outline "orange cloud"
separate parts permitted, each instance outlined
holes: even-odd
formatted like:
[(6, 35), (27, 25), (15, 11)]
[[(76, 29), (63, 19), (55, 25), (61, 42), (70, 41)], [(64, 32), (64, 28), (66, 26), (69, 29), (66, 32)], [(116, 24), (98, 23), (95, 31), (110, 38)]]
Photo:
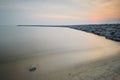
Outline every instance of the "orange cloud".
[(43, 14), (45, 15), (36, 14), (31, 16), (33, 17), (31, 18), (46, 18), (59, 19), (67, 19), (78, 20), (80, 18), (76, 16), (72, 16), (70, 15), (71, 16), (67, 15), (57, 14), (45, 14), (47, 15)]
[[(61, 11), (58, 12), (46, 13), (34, 13), (30, 15), (31, 19), (45, 19), (45, 20), (49, 19), (53, 19), (57, 20), (56, 19), (61, 21), (62, 20), (70, 20), (82, 22), (82, 21), (85, 22), (85, 21), (88, 22), (100, 22), (105, 20), (114, 19), (112, 20), (117, 19), (119, 19), (120, 17), (120, 13), (119, 15), (120, 11), (119, 9), (120, 7), (120, 1), (118, 0), (87, 0), (83, 1), (79, 0), (73, 0), (75, 4), (76, 1), (76, 4), (82, 4), (77, 2), (83, 2), (84, 4), (76, 6), (75, 10), (70, 8), (65, 8), (66, 9), (63, 11), (67, 11), (66, 12), (62, 12), (62, 10), (60, 14), (59, 12)], [(56, 10), (56, 9), (59, 10), (59, 9), (61, 10), (60, 8), (58, 9), (57, 8), (57, 7), (56, 6), (55, 12)], [(89, 2), (91, 1), (91, 2), (89, 5), (88, 2)], [(64, 8), (63, 6), (62, 9), (64, 9)], [(85, 9), (80, 9), (83, 8)], [(52, 9), (53, 10), (54, 12), (54, 9)], [(88, 4), (89, 6), (87, 6)], [(90, 6), (90, 8), (88, 7)]]
[(101, 21), (107, 19), (115, 19), (120, 18), (120, 9), (119, 11), (120, 7), (120, 1), (118, 0), (94, 0), (96, 1), (95, 4), (96, 2), (95, 8), (92, 9), (92, 14), (90, 14), (91, 18), (89, 18), (93, 21)]

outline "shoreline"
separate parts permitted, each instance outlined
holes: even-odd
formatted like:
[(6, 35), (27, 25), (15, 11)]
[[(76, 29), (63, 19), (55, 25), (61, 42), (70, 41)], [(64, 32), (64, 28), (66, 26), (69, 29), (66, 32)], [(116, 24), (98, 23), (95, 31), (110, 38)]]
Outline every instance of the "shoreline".
[[(68, 29), (58, 29), (60, 28), (50, 30), (46, 29), (41, 29), (37, 31), (39, 28), (31, 30), (31, 28), (28, 36), (27, 38), (26, 36), (22, 39), (23, 35), (13, 38), (13, 40), (8, 43), (12, 43), (10, 44), (4, 44), (2, 45), (7, 45), (1, 49), (1, 53), (5, 54), (6, 58), (1, 57), (5, 60), (13, 57), (15, 59), (14, 60), (4, 64), (4, 61), (1, 65), (0, 63), (1, 68), (0, 71), (1, 71), (0, 75), (2, 79), (3, 80), (33, 80), (37, 79), (42, 80), (118, 80), (120, 79), (119, 75), (120, 75), (119, 71), (120, 69), (120, 48), (119, 43), (108, 40), (105, 39), (98, 36), (81, 31), (70, 29), (66, 27)], [(11, 36), (17, 32), (22, 33), (21, 31), (19, 32), (18, 30), (21, 30), (16, 27), (17, 29), (16, 31), (11, 34), (8, 36)], [(34, 67), (35, 65), (35, 71), (31, 72), (28, 70), (32, 67), (30, 66)], [(41, 42), (42, 43), (46, 43), (47, 42), (48, 45), (44, 44), (43, 44), (42, 47), (44, 48), (41, 49)], [(56, 44), (52, 49), (51, 51), (51, 45), (53, 45)], [(26, 27), (24, 32), (24, 30), (22, 30), (25, 35), (26, 32)], [(63, 39), (61, 44), (57, 44), (62, 41), (60, 40)], [(13, 46), (11, 44), (17, 44), (18, 45)], [(48, 51), (44, 53), (45, 48)], [(70, 36), (68, 35), (72, 35), (71, 38), (67, 38)], [(67, 46), (63, 47), (63, 43)], [(24, 41), (20, 42), (20, 41), (25, 39), (25, 42)], [(42, 37), (43, 35), (44, 34), (47, 36)], [(72, 44), (73, 42), (73, 45), (67, 45), (68, 44)], [(5, 52), (2, 52), (4, 48)], [(43, 40), (48, 40), (48, 41), (43, 42), (45, 41)], [(55, 31), (57, 32), (53, 33), (51, 33)], [(43, 31), (44, 32), (40, 33), (39, 32)], [(15, 39), (19, 37), (21, 38), (17, 39)], [(92, 61), (88, 63), (87, 61)], [(95, 40), (97, 41), (95, 43), (94, 39)], [(36, 34), (37, 32), (40, 34)], [(51, 36), (50, 38), (50, 34), (52, 34)], [(28, 46), (32, 46), (32, 48), (30, 47)], [(106, 56), (110, 56), (109, 58)], [(50, 32), (47, 34), (45, 33)], [(60, 33), (60, 35), (58, 34), (57, 33)], [(72, 40), (69, 42), (67, 41)], [(25, 43), (27, 42), (29, 42), (30, 43)], [(97, 58), (97, 61), (93, 61), (96, 60)], [(31, 36), (29, 36), (29, 35), (33, 35)], [(16, 52), (14, 50), (15, 48)], [(84, 59), (85, 63), (83, 61)], [(62, 36), (61, 34), (62, 31)], [(32, 42), (30, 41), (33, 40)], [(82, 46), (85, 45), (87, 46)], [(46, 48), (47, 47), (48, 47), (50, 48)], [(75, 47), (74, 49), (72, 48)], [(10, 50), (8, 49), (11, 48)], [(7, 50), (8, 52), (5, 51)], [(22, 51), (24, 52), (19, 52)], [(29, 53), (28, 55), (26, 54)], [(105, 58), (107, 59), (102, 59)], [(8, 40), (9, 41), (9, 37)]]
[(107, 39), (109, 39), (115, 41), (120, 42), (120, 24), (89, 24), (85, 25), (16, 25), (19, 27), (65, 27), (75, 29), (80, 30), (91, 33), (101, 36), (103, 36)]
[[(82, 64), (84, 65), (79, 65), (75, 67), (70, 68), (61, 70), (61, 71), (56, 72), (52, 74), (53, 73), (46, 75), (45, 77), (41, 79), (54, 80), (119, 80), (120, 78), (120, 63), (119, 65), (120, 61), (120, 54), (117, 54), (117, 55), (110, 57), (106, 59), (95, 61)], [(45, 78), (46, 76), (48, 77), (46, 78)]]
[(120, 42), (120, 24), (101, 24), (97, 25), (82, 25), (70, 26), (70, 28), (80, 30), (91, 33), (101, 36), (103, 36), (107, 39), (108, 39)]
[[(11, 64), (5, 64), (1, 65), (1, 69), (2, 68), (0, 71), (2, 71), (2, 74), (1, 74), (3, 78), (1, 79), (4, 80), (8, 80), (6, 79), (13, 80), (20, 79), (25, 80), (29, 79), (30, 80), (38, 79), (43, 80), (119, 80), (120, 78), (120, 63), (119, 65), (120, 61), (120, 52), (117, 52), (117, 54), (113, 56), (107, 58), (99, 59), (101, 60), (92, 61), (76, 65), (76, 66), (69, 67), (67, 68), (63, 68), (59, 70), (52, 71), (52, 72), (50, 71), (46, 73), (46, 72), (41, 73), (42, 71), (39, 67), (41, 66), (37, 65), (36, 65), (38, 69), (34, 72), (30, 72), (26, 70), (28, 70), (27, 67), (28, 69), (27, 65), (26, 68), (24, 66), (20, 66), (20, 64), (16, 62)], [(8, 74), (10, 75), (7, 75), (9, 77), (6, 77), (6, 71), (6, 70), (10, 71), (7, 73)], [(18, 77), (15, 76), (17, 72), (23, 73), (16, 76)], [(18, 68), (16, 67), (21, 67), (21, 70), (20, 68), (16, 69)], [(13, 66), (17, 66), (15, 67), (13, 69)]]

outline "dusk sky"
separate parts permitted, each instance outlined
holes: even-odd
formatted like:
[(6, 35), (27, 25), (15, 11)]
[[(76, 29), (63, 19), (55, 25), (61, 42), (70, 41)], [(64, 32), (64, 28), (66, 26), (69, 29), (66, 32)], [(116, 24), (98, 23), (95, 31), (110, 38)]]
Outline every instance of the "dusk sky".
[(120, 23), (120, 0), (0, 0), (0, 25), (9, 25), (26, 24), (32, 24), (36, 25), (41, 24), (86, 24), (103, 23)]

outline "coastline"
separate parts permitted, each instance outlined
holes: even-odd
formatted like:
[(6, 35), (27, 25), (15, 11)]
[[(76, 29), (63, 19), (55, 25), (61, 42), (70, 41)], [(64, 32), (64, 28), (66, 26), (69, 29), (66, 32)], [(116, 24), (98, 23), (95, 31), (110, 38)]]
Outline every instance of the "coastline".
[[(8, 54), (11, 53), (15, 53), (10, 55), (8, 55), (3, 59), (7, 59), (12, 57), (17, 59), (15, 59), (7, 63), (4, 63), (0, 64), (1, 68), (0, 71), (1, 71), (0, 75), (0, 79), (5, 80), (33, 80), (37, 79), (42, 80), (118, 80), (120, 79), (119, 75), (120, 75), (119, 71), (120, 69), (120, 48), (119, 43), (108, 40), (107, 40), (101, 37), (91, 34), (81, 31), (70, 29), (67, 28), (71, 34), (72, 35), (71, 40), (75, 40), (76, 45), (81, 45), (77, 47), (79, 47), (80, 48), (78, 51), (74, 50), (70, 53), (68, 51), (70, 50), (64, 52), (64, 47), (66, 50), (66, 47), (60, 46), (63, 48), (60, 50), (50, 51), (43, 53), (45, 52), (41, 52), (34, 54), (33, 50), (38, 52), (38, 51), (31, 48), (28, 46), (34, 46), (34, 43), (36, 47), (36, 43), (39, 45), (41, 45), (36, 42), (43, 41), (49, 39), (49, 36), (46, 39), (45, 37), (41, 38), (43, 36), (43, 33), (42, 33), (36, 35), (37, 32), (40, 32), (40, 30), (36, 31), (36, 28), (35, 30), (35, 36), (37, 37), (32, 37), (33, 35), (29, 38), (28, 36), (26, 40), (26, 41), (32, 40), (30, 39), (36, 40), (32, 42), (33, 44), (31, 44), (31, 41), (30, 41), (30, 45), (26, 46), (27, 44), (22, 42), (21, 43), (18, 41), (23, 39), (19, 36), (17, 36), (21, 38), (18, 40), (17, 38), (17, 45), (9, 50), (8, 48), (13, 46), (7, 44), (8, 46), (9, 47), (4, 49), (9, 51)], [(51, 36), (49, 45), (49, 47), (51, 47), (50, 42), (53, 41), (52, 45), (57, 41), (56, 44), (61, 41), (57, 33), (61, 33), (63, 31), (59, 29), (56, 32), (56, 37), (55, 35)], [(90, 56), (97, 59), (102, 55), (104, 56), (104, 60), (103, 58), (96, 61), (87, 62), (83, 63), (82, 64), (80, 59), (84, 58), (82, 59), (86, 60), (86, 57), (89, 61)], [(88, 45), (92, 45), (93, 46), (92, 53), (91, 50), (91, 46), (89, 51), (86, 47), (83, 51), (83, 55), (85, 53), (90, 55), (84, 56), (78, 54), (82, 54), (80, 46), (83, 48), (84, 46), (88, 41)], [(27, 47), (27, 51), (32, 53), (28, 56), (26, 52), (19, 52), (25, 49), (23, 48), (25, 47), (22, 48), (21, 44), (26, 47)], [(32, 65), (36, 67), (36, 71), (31, 72), (30, 73), (29, 68)], [(66, 37), (65, 38), (65, 40), (64, 37), (61, 38), (64, 39), (62, 43), (66, 41), (69, 41), (67, 37), (68, 35), (65, 35), (64, 31), (62, 35)], [(50, 32), (48, 30), (44, 30), (46, 31), (44, 34), (47, 32), (49, 32), (49, 35), (53, 32), (57, 29), (52, 29)], [(12, 52), (11, 50), (13, 49), (15, 48), (17, 52)], [(14, 42), (10, 42), (13, 44), (14, 43), (16, 38), (12, 40)], [(81, 37), (83, 41), (85, 41), (80, 43)], [(36, 48), (40, 49), (42, 47), (38, 46)], [(110, 57), (109, 58), (107, 57), (106, 59), (107, 53)], [(65, 32), (69, 35), (68, 31), (67, 33), (65, 28)], [(52, 39), (56, 38), (58, 39), (54, 41), (54, 40)], [(23, 55), (19, 55), (19, 53), (23, 53)], [(70, 63), (73, 63), (75, 61), (75, 65)], [(94, 36), (93, 38), (88, 35)], [(69, 42), (70, 45), (73, 42)], [(86, 51), (88, 50), (88, 52), (84, 52), (84, 50)], [(60, 53), (65, 53), (65, 55), (64, 55)], [(80, 36), (81, 33), (80, 32), (84, 33), (81, 35)], [(46, 55), (41, 55), (41, 53), (44, 54)], [(75, 33), (77, 34), (73, 35), (75, 31)], [(96, 42), (92, 40), (96, 40), (97, 42)], [(45, 32), (43, 30), (45, 29), (42, 29), (43, 32)], [(97, 56), (95, 57), (95, 53)], [(67, 65), (68, 62), (70, 65), (69, 64)], [(66, 67), (63, 66), (66, 65)], [(81, 44), (83, 43), (83, 45), (82, 45)], [(94, 46), (97, 45), (96, 47)], [(18, 50), (17, 48), (18, 45)], [(114, 54), (112, 55), (109, 54)], [(72, 32), (73, 30), (73, 34)], [(101, 51), (102, 49), (102, 53)], [(92, 54), (93, 52), (93, 56)]]
[(108, 39), (120, 42), (120, 24), (95, 24), (93, 25), (82, 25), (70, 26), (70, 28), (71, 28), (84, 31), (86, 32), (93, 33), (100, 36), (103, 36)]
[(65, 27), (74, 29), (81, 30), (86, 32), (93, 33), (100, 36), (104, 36), (106, 38), (111, 40), (120, 42), (120, 24), (119, 23), (117, 24), (90, 24), (86, 25), (88, 24), (84, 25), (16, 25), (19, 27)]

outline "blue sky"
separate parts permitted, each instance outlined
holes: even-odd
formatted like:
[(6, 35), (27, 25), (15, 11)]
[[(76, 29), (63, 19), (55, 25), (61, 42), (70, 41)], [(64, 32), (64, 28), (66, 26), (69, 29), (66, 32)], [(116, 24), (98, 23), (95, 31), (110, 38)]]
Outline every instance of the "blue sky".
[(84, 24), (101, 23), (119, 23), (120, 21), (120, 1), (118, 0), (0, 0), (0, 24), (3, 25), (9, 25), (26, 24)]

